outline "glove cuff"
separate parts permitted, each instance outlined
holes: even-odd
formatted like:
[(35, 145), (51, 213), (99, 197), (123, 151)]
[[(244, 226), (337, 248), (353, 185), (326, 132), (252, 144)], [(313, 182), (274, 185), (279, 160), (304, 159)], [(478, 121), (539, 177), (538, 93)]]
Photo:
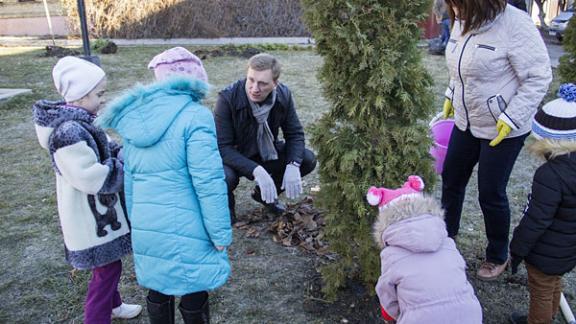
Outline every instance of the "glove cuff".
[(500, 115), (498, 119), (505, 123), (508, 126), (513, 130), (518, 130), (518, 128), (512, 120), (504, 113), (500, 114)]
[(294, 166), (298, 168), (300, 168), (301, 164), (301, 163), (294, 161), (292, 161), (287, 164), (290, 165)]

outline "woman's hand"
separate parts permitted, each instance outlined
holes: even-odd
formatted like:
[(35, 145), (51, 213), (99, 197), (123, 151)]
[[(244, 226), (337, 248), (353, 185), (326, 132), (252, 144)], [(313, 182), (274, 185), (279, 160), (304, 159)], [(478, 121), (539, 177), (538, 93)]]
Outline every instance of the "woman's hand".
[(445, 99), (443, 107), (443, 118), (446, 119), (454, 116), (454, 108), (450, 99)]
[(499, 119), (496, 126), (498, 133), (497, 137), (492, 140), (489, 144), (489, 145), (493, 147), (499, 144), (504, 138), (508, 136), (511, 131), (511, 127), (507, 124), (503, 120)]

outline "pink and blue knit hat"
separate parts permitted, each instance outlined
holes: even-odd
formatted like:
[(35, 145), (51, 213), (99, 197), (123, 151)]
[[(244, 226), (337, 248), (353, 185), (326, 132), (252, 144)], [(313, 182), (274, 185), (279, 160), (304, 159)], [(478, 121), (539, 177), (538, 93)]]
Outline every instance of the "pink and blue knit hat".
[(200, 59), (195, 55), (182, 47), (174, 47), (163, 52), (155, 56), (148, 65), (148, 69), (153, 69), (156, 80), (160, 81), (174, 75), (178, 75), (189, 76), (203, 81), (208, 82), (207, 74)]
[(572, 83), (561, 84), (558, 94), (559, 98), (552, 101), (543, 106), (535, 115), (532, 125), (532, 136), (538, 139), (548, 139), (576, 141), (576, 85)]

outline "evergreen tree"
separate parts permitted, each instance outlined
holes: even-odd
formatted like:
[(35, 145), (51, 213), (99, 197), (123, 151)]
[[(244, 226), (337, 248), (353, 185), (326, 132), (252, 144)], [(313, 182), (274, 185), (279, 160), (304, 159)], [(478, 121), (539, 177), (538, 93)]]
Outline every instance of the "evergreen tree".
[(560, 59), (560, 63), (558, 68), (558, 72), (560, 77), (561, 83), (568, 83), (566, 82), (576, 83), (576, 19), (571, 18), (565, 31), (563, 38), (563, 46), (566, 53)]
[(349, 277), (359, 278), (368, 285), (373, 285), (379, 274), (379, 253), (372, 239), (371, 226), (378, 211), (366, 203), (365, 195), (370, 185), (393, 187), (400, 186), (410, 174), (419, 174), (430, 188), (434, 181), (432, 160), (428, 153), (431, 143), (427, 121), (433, 110), (432, 80), (421, 63), (421, 51), (416, 48), (421, 31), (417, 23), (426, 18), (431, 4), (428, 0), (302, 0), (305, 19), (316, 42), (317, 51), (325, 60), (319, 74), (325, 96), (331, 103), (332, 108), (312, 129), (312, 143), (317, 150), (320, 164), (319, 170), (321, 185), (318, 201), (326, 210), (326, 234), (332, 249), (340, 255), (337, 260), (321, 270), (324, 280), (324, 291), (330, 299), (335, 297), (338, 288), (343, 286)]

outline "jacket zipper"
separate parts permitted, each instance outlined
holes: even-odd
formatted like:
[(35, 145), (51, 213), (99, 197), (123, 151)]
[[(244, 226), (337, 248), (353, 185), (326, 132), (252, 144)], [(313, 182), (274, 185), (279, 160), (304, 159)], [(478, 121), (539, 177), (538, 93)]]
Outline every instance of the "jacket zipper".
[(462, 86), (462, 103), (465, 110), (466, 116), (466, 120), (467, 124), (466, 129), (468, 129), (470, 125), (468, 111), (465, 102), (465, 87), (461, 71), (462, 59), (464, 50), (465, 50), (467, 44), (473, 35), (472, 33), (466, 40), (463, 45), (462, 48), (459, 58), (458, 65), (458, 73)]
[(493, 51), (496, 51), (496, 48), (492, 46), (481, 44), (477, 44), (476, 46), (477, 48), (481, 48)]

